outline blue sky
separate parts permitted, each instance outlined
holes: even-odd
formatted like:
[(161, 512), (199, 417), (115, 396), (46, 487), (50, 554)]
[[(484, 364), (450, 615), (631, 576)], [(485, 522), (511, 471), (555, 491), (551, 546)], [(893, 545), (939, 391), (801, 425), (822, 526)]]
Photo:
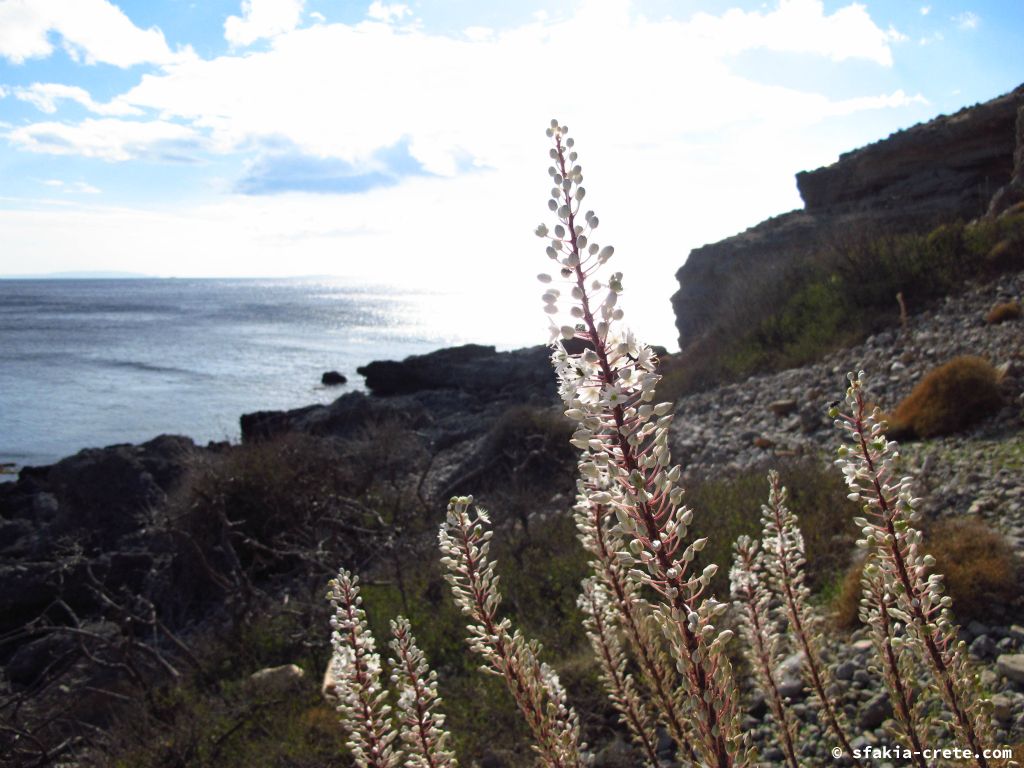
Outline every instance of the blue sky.
[(343, 2), (339, 0), (0, 0), (0, 274), (82, 270), (116, 270), (182, 276), (323, 274), (459, 290), (491, 307), (532, 298), (531, 276), (545, 264), (541, 245), (530, 233), (545, 218), (547, 150), (543, 130), (551, 116), (569, 124), (576, 136), (592, 202), (639, 295), (637, 319), (660, 342), (672, 338), (667, 298), (674, 288), (673, 273), (691, 249), (801, 205), (792, 176), (898, 129), (1006, 92), (1024, 81), (1024, 2), (997, 0), (876, 1), (814, 0), (659, 0)]

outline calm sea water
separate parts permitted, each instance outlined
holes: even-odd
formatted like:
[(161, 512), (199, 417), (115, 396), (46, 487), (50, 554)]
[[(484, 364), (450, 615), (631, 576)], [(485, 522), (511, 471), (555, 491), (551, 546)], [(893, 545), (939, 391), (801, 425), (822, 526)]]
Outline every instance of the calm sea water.
[[(363, 387), (355, 367), (375, 359), (396, 359), (471, 340), (509, 348), (544, 341), (530, 337), (516, 338), (514, 328), (499, 339), (450, 314), (451, 299), (442, 294), (353, 285), (332, 279), (206, 280), (170, 279), (114, 280), (0, 280), (0, 463), (45, 464), (85, 447), (144, 441), (162, 433), (184, 434), (200, 442), (238, 438), (238, 416), (254, 410), (281, 409), (331, 401), (345, 391)], [(320, 374), (334, 368), (350, 378), (344, 387), (322, 388)]]

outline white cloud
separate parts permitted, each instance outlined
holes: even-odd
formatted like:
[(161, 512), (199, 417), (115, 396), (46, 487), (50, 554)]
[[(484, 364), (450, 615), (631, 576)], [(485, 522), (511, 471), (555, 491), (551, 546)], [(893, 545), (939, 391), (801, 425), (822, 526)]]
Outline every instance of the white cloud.
[(91, 112), (106, 116), (126, 116), (142, 114), (142, 110), (116, 99), (106, 104), (96, 103), (87, 91), (80, 87), (54, 83), (35, 83), (30, 86), (16, 89), (15, 94), (18, 99), (32, 104), (43, 113), (52, 114), (57, 111), (57, 103), (61, 100), (70, 100), (76, 102)]
[(90, 194), (99, 194), (102, 190), (86, 182), (80, 181), (66, 182), (59, 179), (46, 179), (40, 183), (50, 187), (59, 189), (67, 193)]
[(96, 119), (90, 118), (74, 125), (55, 122), (40, 122), (7, 130), (5, 137), (18, 148), (33, 152), (58, 155), (78, 155), (112, 161), (122, 161), (141, 158), (175, 161), (195, 160), (206, 145), (205, 141), (194, 129), (164, 120), (142, 121), (131, 121), (108, 118)]
[(919, 11), (922, 16), (926, 16), (930, 14), (931, 10), (931, 6), (925, 5), (920, 7)]
[(919, 38), (918, 43), (923, 46), (939, 43), (944, 41), (944, 34), (938, 30), (929, 35)]
[(703, 12), (694, 16), (694, 25), (701, 36), (735, 52), (760, 48), (778, 51), (809, 53), (823, 56), (832, 60), (866, 59), (887, 67), (892, 65), (888, 34), (874, 23), (864, 5), (854, 3), (838, 9), (830, 15), (826, 13), (822, 0), (780, 0), (778, 7), (768, 12), (731, 10), (718, 17)]
[[(280, 33), (265, 50), (177, 62), (147, 76), (113, 101), (160, 115), (154, 120), (89, 119), (73, 125), (51, 121), (9, 128), (3, 135), (17, 147), (37, 152), (75, 153), (112, 160), (238, 153), (253, 159), (283, 151), (365, 169), (382, 149), (400, 146), (430, 176), (409, 174), (397, 185), (344, 196), (290, 193), (258, 197), (218, 192), (221, 203), (161, 211), (113, 211), (68, 218), (59, 228), (41, 214), (25, 221), (0, 209), (0, 237), (7, 253), (30, 247), (36, 252), (110, 254), (102, 268), (177, 274), (359, 274), (396, 279), (473, 284), (472, 295), (494, 297), (494, 270), (487, 265), (540, 252), (531, 229), (545, 217), (547, 146), (542, 130), (552, 116), (577, 129), (594, 207), (602, 217), (601, 242), (613, 242), (623, 254), (643, 254), (629, 262), (629, 280), (653, 285), (644, 308), (659, 313), (659, 328), (670, 327), (667, 298), (675, 286), (670, 275), (690, 248), (731, 234), (799, 202), (792, 173), (833, 161), (840, 152), (891, 131), (896, 117), (853, 130), (848, 116), (901, 108), (919, 120), (921, 97), (870, 89), (863, 98), (845, 99), (756, 82), (731, 70), (733, 56), (748, 50), (794, 52), (837, 62), (858, 60), (888, 67), (892, 60), (893, 33), (875, 24), (861, 4), (849, 4), (828, 14), (819, 0), (783, 0), (775, 10), (653, 21), (636, 18), (626, 0), (589, 0), (561, 20), (538, 19), (490, 34), (435, 34), (370, 18), (357, 24), (323, 23)], [(524, 271), (526, 284), (508, 289), (510, 300), (534, 302), (533, 267)], [(671, 343), (672, 334), (662, 330), (652, 340)], [(138, 241), (154, 245), (141, 257)], [(565, 40), (573, 41), (567, 69)], [(47, 248), (28, 245), (44, 236)], [(823, 131), (822, 121), (843, 118)], [(491, 329), (478, 321), (484, 341)]]
[(229, 16), (224, 23), (224, 37), (232, 46), (245, 47), (263, 38), (272, 38), (295, 29), (299, 24), (304, 6), (304, 0), (242, 0), (241, 9), (242, 16)]
[(465, 28), (464, 32), (465, 36), (470, 40), (476, 42), (482, 42), (491, 39), (495, 33), (492, 28), (481, 26), (473, 26)]
[(980, 23), (981, 19), (976, 13), (969, 11), (965, 11), (951, 18), (960, 30), (972, 30), (977, 29)]
[[(607, 136), (635, 135), (635, 120), (642, 119), (650, 141), (756, 119), (773, 119), (785, 105), (789, 120), (811, 124), (827, 114), (821, 100), (790, 90), (776, 91), (732, 75), (724, 59), (741, 51), (760, 48), (814, 54), (837, 61), (857, 58), (888, 66), (893, 33), (874, 25), (863, 6), (852, 4), (827, 15), (820, 0), (783, 0), (777, 10), (765, 13), (731, 11), (719, 18), (701, 13), (690, 22), (649, 22), (632, 18), (624, 0), (590, 0), (566, 21), (540, 22), (471, 39), (442, 36), (375, 23), (317, 25), (280, 35), (269, 51), (178, 63), (161, 75), (150, 75), (121, 98), (127, 103), (175, 117), (210, 135), (214, 146), (228, 152), (284, 137), (303, 153), (358, 163), (409, 135), (411, 155), (430, 173), (452, 176), (472, 157), (478, 166), (506, 167), (516, 161), (522, 136), (536, 125), (536, 114), (574, 114)], [(564, 58), (563, 40), (575, 40), (573, 54), (585, 74), (574, 87), (558, 90), (552, 63)], [(675, 73), (673, 98), (666, 99), (660, 73)]]
[(174, 53), (169, 48), (163, 34), (158, 28), (140, 29), (116, 6), (107, 0), (6, 0), (0, 3), (0, 56), (18, 65), (29, 59), (49, 56), (55, 50), (50, 38), (51, 32), (60, 35), (63, 48), (75, 59), (89, 64), (104, 63), (124, 68), (144, 63), (166, 64), (193, 55), (189, 49)]
[(892, 25), (890, 25), (886, 31), (885, 35), (887, 40), (896, 43), (906, 42), (909, 38), (909, 36), (901, 32)]
[(407, 5), (400, 3), (395, 3), (389, 4), (381, 2), (381, 0), (374, 0), (369, 7), (366, 15), (371, 19), (385, 23), (390, 23), (394, 21), (400, 21), (407, 15), (411, 15), (411, 10)]
[(909, 97), (901, 88), (892, 93), (875, 96), (853, 98), (835, 102), (830, 102), (826, 109), (830, 116), (842, 116), (870, 110), (902, 108), (914, 105), (929, 105), (928, 100), (920, 93)]
[(0, 99), (5, 98), (9, 93), (9, 89), (5, 86), (1, 84), (0, 85)]

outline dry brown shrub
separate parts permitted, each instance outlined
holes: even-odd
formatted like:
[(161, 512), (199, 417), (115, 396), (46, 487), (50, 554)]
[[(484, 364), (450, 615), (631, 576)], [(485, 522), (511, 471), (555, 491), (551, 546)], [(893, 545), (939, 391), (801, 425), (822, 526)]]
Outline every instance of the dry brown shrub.
[(1022, 315), (1021, 303), (1017, 300), (1013, 300), (1008, 302), (997, 304), (989, 311), (985, 318), (986, 323), (992, 325), (998, 324), (1007, 321), (1019, 319)]
[(847, 571), (832, 604), (834, 623), (842, 629), (854, 629), (860, 625), (859, 611), (862, 592), (862, 578), (864, 563), (864, 559), (859, 559)]
[(974, 356), (960, 356), (929, 372), (914, 388), (910, 395), (901, 402), (890, 418), (890, 437), (901, 439), (916, 437), (925, 438), (954, 433), (964, 429), (997, 411), (1003, 405), (996, 369), (985, 359)]
[(965, 622), (974, 619), (992, 619), (992, 605), (1004, 605), (1012, 601), (1019, 592), (1017, 563), (1012, 548), (1004, 537), (977, 518), (949, 518), (938, 522), (926, 530), (925, 547), (936, 559), (936, 572), (945, 574), (948, 594), (953, 598), (953, 608), (959, 620)]
[[(994, 605), (1004, 606), (1014, 600), (1019, 591), (1019, 570), (1011, 547), (1004, 537), (976, 518), (951, 519), (937, 522), (927, 527), (925, 533), (925, 549), (937, 560), (933, 572), (943, 574), (947, 593), (953, 598), (953, 610), (959, 622), (964, 623), (974, 620), (991, 620)], [(834, 619), (838, 626), (848, 629), (856, 628), (860, 622), (861, 577), (864, 561), (860, 560), (850, 568), (833, 603)]]

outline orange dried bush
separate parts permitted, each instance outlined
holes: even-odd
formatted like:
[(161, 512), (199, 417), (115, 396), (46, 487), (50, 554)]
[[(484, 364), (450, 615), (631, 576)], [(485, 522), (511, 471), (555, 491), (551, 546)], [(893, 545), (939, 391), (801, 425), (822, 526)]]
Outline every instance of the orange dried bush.
[(854, 629), (861, 625), (859, 613), (861, 599), (863, 592), (862, 580), (864, 565), (864, 559), (858, 559), (848, 570), (843, 578), (841, 585), (832, 602), (833, 620), (838, 627), (844, 629)]
[(997, 304), (989, 311), (985, 318), (986, 323), (992, 325), (998, 324), (1006, 321), (1018, 319), (1022, 316), (1022, 309), (1019, 300), (1013, 300), (1008, 302)]
[[(992, 618), (992, 605), (1004, 605), (1013, 600), (1020, 590), (1020, 576), (1013, 551), (1006, 539), (977, 518), (951, 518), (939, 521), (926, 528), (926, 547), (936, 562), (935, 571), (945, 575), (946, 592), (952, 597), (956, 616), (961, 623)], [(860, 625), (859, 609), (862, 596), (862, 578), (864, 561), (860, 560), (849, 569), (833, 602), (833, 619), (839, 628), (852, 629)]]
[(889, 436), (894, 439), (924, 438), (955, 433), (996, 412), (1003, 405), (996, 369), (985, 359), (974, 356), (960, 356), (931, 371), (917, 384), (909, 396), (902, 401), (889, 419), (890, 425)]
[(960, 622), (992, 617), (992, 605), (1001, 605), (1012, 601), (1019, 592), (1019, 574), (1013, 550), (1005, 538), (977, 518), (950, 518), (938, 522), (927, 531), (928, 548), (936, 561), (936, 572), (945, 574), (948, 592), (953, 599), (954, 609)]

